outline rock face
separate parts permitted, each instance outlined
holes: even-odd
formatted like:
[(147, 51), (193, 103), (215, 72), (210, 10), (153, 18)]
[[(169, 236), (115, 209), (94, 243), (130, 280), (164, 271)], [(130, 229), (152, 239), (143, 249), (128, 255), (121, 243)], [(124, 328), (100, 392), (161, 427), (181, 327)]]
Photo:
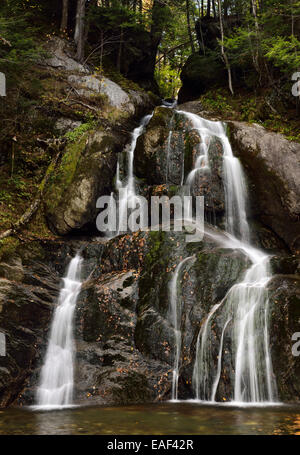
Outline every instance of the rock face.
[[(6, 338), (7, 354), (0, 357), (0, 406), (33, 404), (45, 353), (50, 325), (62, 278), (69, 262), (80, 248), (84, 261), (82, 290), (77, 303), (75, 325), (76, 354), (75, 401), (84, 404), (126, 404), (152, 402), (170, 398), (175, 351), (175, 333), (170, 316), (170, 285), (174, 271), (182, 259), (187, 258), (177, 283), (177, 296), (180, 303), (182, 344), (180, 360), (179, 398), (193, 398), (192, 377), (198, 333), (213, 306), (221, 301), (233, 285), (240, 281), (249, 263), (241, 251), (223, 248), (213, 239), (222, 233), (216, 228), (210, 228), (201, 242), (189, 243), (185, 241), (186, 232), (139, 232), (119, 236), (110, 240), (94, 241), (89, 237), (83, 240), (32, 241), (20, 244), (14, 252), (2, 257), (0, 265), (0, 331)], [(300, 147), (259, 127), (230, 122), (229, 126), (234, 152), (241, 160), (248, 175), (250, 199), (258, 204), (252, 216), (266, 225), (264, 234), (261, 224), (257, 231), (263, 245), (275, 243), (267, 227), (293, 251), (297, 248), (297, 218), (299, 211), (297, 161)], [(118, 155), (129, 137), (108, 125), (96, 131), (86, 133), (77, 141), (69, 142), (58, 168), (53, 174), (45, 200), (46, 216), (53, 231), (62, 235), (84, 230), (95, 223), (97, 197), (111, 193)], [(183, 114), (160, 106), (155, 112), (145, 132), (138, 140), (135, 158), (136, 172), (147, 195), (154, 194), (174, 194), (193, 167), (201, 142), (192, 125)], [(280, 399), (287, 401), (300, 401), (299, 366), (292, 352), (292, 335), (299, 330), (299, 269), (297, 257), (286, 255), (272, 257), (271, 263), (274, 276), (268, 285), (270, 305), (270, 340), (273, 364)], [(222, 179), (222, 152), (219, 138), (212, 138), (208, 148), (211, 173), (198, 174), (191, 189), (193, 195), (206, 195), (207, 212), (217, 215), (220, 225), (224, 211), (224, 193)], [(234, 366), (232, 354), (229, 348), (223, 360), (222, 374), (217, 399), (231, 395)], [(222, 315), (215, 318), (212, 330), (215, 360), (224, 321)], [(190, 103), (185, 107), (198, 113), (201, 106)]]
[(146, 93), (133, 90), (128, 90), (128, 93), (117, 84), (106, 77), (101, 77), (94, 74), (82, 76), (83, 75), (72, 75), (68, 76), (68, 80), (71, 85), (76, 88), (78, 94), (88, 99), (92, 99), (100, 95), (100, 96), (104, 97), (105, 102), (109, 104), (113, 108), (117, 109), (127, 115), (138, 115), (141, 109), (145, 112), (147, 106), (152, 107), (152, 103), (149, 97)]
[(300, 144), (289, 141), (279, 134), (266, 131), (263, 127), (256, 125), (250, 125), (239, 122), (229, 122), (230, 138), (234, 152), (241, 160), (243, 164), (250, 182), (250, 196), (253, 215), (258, 218), (281, 238), (292, 251), (299, 251), (300, 241), (300, 224), (299, 220), (300, 208)]
[[(182, 314), (181, 322), (182, 346), (180, 365), (179, 394), (180, 398), (191, 398), (195, 396), (191, 385), (197, 336), (200, 328), (212, 306), (221, 301), (234, 283), (240, 280), (249, 263), (240, 251), (219, 248), (209, 236), (197, 243), (185, 243), (184, 233), (142, 232), (130, 235), (124, 235), (105, 242), (65, 241), (33, 241), (19, 247), (15, 254), (14, 263), (18, 270), (17, 274), (0, 280), (0, 331), (6, 335), (7, 355), (0, 358), (0, 405), (18, 404), (23, 405), (33, 404), (45, 353), (50, 326), (61, 279), (71, 258), (81, 246), (84, 260), (82, 291), (77, 303), (75, 333), (76, 348), (75, 401), (84, 404), (126, 404), (151, 402), (170, 398), (175, 347), (175, 339), (169, 311), (170, 299), (169, 287), (175, 268), (183, 258), (190, 257), (183, 267), (177, 284), (178, 300), (181, 304)], [(292, 354), (291, 336), (299, 328), (299, 280), (297, 276), (297, 262), (295, 257), (277, 258), (272, 259), (274, 276), (269, 286), (271, 316), (270, 325), (270, 337), (273, 364), (280, 398), (286, 401), (300, 400), (299, 371), (296, 358)], [(232, 391), (229, 379), (233, 373), (232, 357), (229, 351), (224, 358), (225, 375), (220, 382), (218, 399)], [(213, 331), (217, 347), (220, 328), (224, 322), (216, 319)], [(2, 264), (7, 264), (8, 258), (3, 258)], [(21, 260), (23, 275), (19, 274)]]
[(94, 222), (97, 213), (96, 204), (98, 197), (105, 195), (109, 195), (112, 189), (112, 177), (115, 173), (117, 160), (117, 152), (120, 151), (120, 146), (125, 143), (125, 137), (115, 133), (107, 134), (107, 132), (97, 131), (81, 138), (80, 142), (73, 144), (67, 148), (59, 168), (53, 178), (46, 197), (46, 215), (49, 225), (54, 232), (59, 234), (64, 235), (74, 230), (78, 230), (89, 224)]
[[(4, 407), (16, 400), (28, 380), (34, 372), (33, 366), (37, 357), (44, 353), (46, 339), (45, 335), (48, 331), (54, 304), (58, 294), (61, 272), (61, 267), (55, 268), (55, 262), (52, 254), (58, 253), (56, 259), (61, 255), (58, 251), (48, 245), (48, 252), (36, 241), (25, 247), (21, 247), (19, 251), (12, 255), (2, 258), (0, 269), (0, 331), (4, 334), (6, 342), (6, 355), (0, 358), (0, 407)], [(68, 261), (67, 254), (64, 260)], [(62, 248), (60, 243), (58, 249)]]
[(279, 398), (284, 402), (288, 402), (299, 401), (300, 393), (300, 384), (299, 380), (300, 370), (299, 358), (300, 350), (296, 349), (298, 357), (293, 354), (293, 346), (299, 338), (293, 338), (293, 335), (299, 333), (300, 321), (300, 290), (299, 271), (297, 275), (278, 275), (273, 278), (269, 286), (269, 291), (271, 315), (271, 328), (270, 333), (271, 353), (273, 361), (273, 367), (279, 393)]

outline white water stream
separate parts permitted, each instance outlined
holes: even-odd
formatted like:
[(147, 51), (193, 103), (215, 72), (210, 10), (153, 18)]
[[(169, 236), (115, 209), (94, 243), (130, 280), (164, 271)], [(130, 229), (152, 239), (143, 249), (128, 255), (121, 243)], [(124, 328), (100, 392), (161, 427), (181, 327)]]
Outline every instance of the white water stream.
[[(234, 366), (233, 394), (227, 400), (236, 403), (270, 403), (276, 401), (276, 389), (270, 353), (268, 325), (268, 298), (266, 286), (270, 278), (269, 259), (267, 255), (251, 246), (246, 210), (247, 200), (245, 181), (240, 163), (233, 153), (222, 122), (213, 122), (183, 111), (177, 111), (188, 119), (192, 129), (196, 130), (201, 138), (201, 143), (194, 167), (187, 178), (185, 184), (190, 189), (197, 172), (211, 172), (209, 160), (209, 146), (213, 137), (219, 138), (223, 148), (223, 174), (226, 203), (226, 233), (222, 235), (211, 232), (207, 233), (223, 246), (242, 250), (251, 263), (240, 282), (232, 286), (222, 301), (213, 306), (202, 326), (197, 339), (196, 354), (193, 376), (193, 382), (196, 398), (202, 401), (215, 402), (222, 372), (222, 368), (226, 353), (224, 345), (229, 343)], [(81, 258), (77, 255), (70, 263), (53, 317), (49, 342), (37, 395), (37, 404), (44, 409), (71, 405), (73, 397), (73, 355), (73, 316), (81, 285), (80, 278)], [(128, 153), (127, 176), (121, 181), (119, 161), (117, 166), (116, 185), (121, 196), (119, 204), (119, 232), (122, 232), (122, 224), (127, 225), (128, 208), (133, 208), (138, 201), (133, 167), (135, 150), (138, 139), (153, 115), (148, 115), (142, 119), (140, 126), (133, 131)], [(184, 266), (194, 257), (187, 257), (178, 264), (170, 284), (170, 321), (174, 329), (175, 337), (175, 349), (172, 385), (172, 400), (178, 400), (178, 380), (180, 371), (182, 302), (178, 297), (179, 282)], [(211, 329), (213, 319), (218, 316), (223, 322), (217, 342)], [(218, 357), (213, 359), (212, 350), (212, 343), (217, 343)], [(168, 143), (168, 153), (170, 152), (171, 132)], [(191, 209), (187, 217), (192, 218)]]
[(142, 135), (146, 127), (152, 118), (153, 114), (151, 114), (144, 117), (143, 118), (140, 124), (132, 133), (131, 141), (129, 147), (127, 154), (128, 156), (127, 163), (127, 174), (126, 178), (122, 181), (120, 177), (120, 165), (119, 160), (117, 164), (116, 187), (119, 193), (119, 205), (118, 209), (119, 215), (118, 234), (123, 231), (126, 231), (128, 216), (128, 208), (131, 209), (136, 207), (138, 203), (139, 199), (138, 195), (136, 193), (136, 188), (135, 177), (133, 172), (134, 154), (138, 138)]
[[(216, 136), (220, 141), (223, 149), (223, 176), (224, 184), (227, 234), (222, 238), (210, 233), (222, 246), (241, 249), (251, 262), (240, 283), (235, 284), (220, 303), (213, 306), (201, 328), (197, 339), (196, 356), (193, 375), (193, 383), (196, 399), (207, 402), (215, 402), (219, 385), (224, 357), (224, 339), (230, 342), (230, 352), (234, 360), (234, 374), (233, 395), (225, 399), (237, 403), (272, 403), (276, 401), (276, 383), (274, 377), (270, 352), (268, 325), (269, 320), (268, 307), (268, 298), (266, 286), (270, 278), (269, 257), (250, 245), (250, 231), (246, 214), (247, 197), (245, 180), (240, 162), (233, 154), (223, 123), (210, 121), (188, 112), (177, 111), (188, 119), (192, 129), (197, 131), (201, 139), (200, 152), (196, 158), (194, 168), (187, 177), (186, 184), (190, 189), (197, 172), (210, 172), (209, 157), (208, 152), (211, 139)], [(178, 320), (178, 311), (173, 310), (174, 325), (176, 337), (175, 355), (172, 388), (172, 399), (177, 399), (178, 393), (179, 360), (181, 347), (180, 320)], [(212, 357), (212, 343), (215, 343), (211, 329), (212, 319), (218, 315), (224, 322), (220, 336), (217, 360)], [(186, 260), (184, 260), (176, 267), (171, 284), (170, 302), (171, 308), (177, 308), (177, 284), (180, 269)], [(189, 217), (193, 217), (190, 210)]]
[(37, 390), (37, 406), (46, 409), (57, 408), (72, 405), (73, 398), (74, 372), (73, 362), (74, 358), (73, 320), (74, 312), (81, 285), (80, 276), (82, 258), (77, 254), (71, 261), (68, 268), (66, 276), (63, 280), (63, 286), (60, 292), (57, 306), (54, 312), (45, 360), (41, 373), (40, 384)]

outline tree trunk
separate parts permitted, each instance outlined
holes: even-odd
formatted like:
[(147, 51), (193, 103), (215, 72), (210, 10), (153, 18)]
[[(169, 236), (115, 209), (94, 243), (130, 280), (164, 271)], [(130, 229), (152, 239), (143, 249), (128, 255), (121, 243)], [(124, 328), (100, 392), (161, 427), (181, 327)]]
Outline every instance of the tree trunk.
[(85, 40), (84, 25), (86, 0), (77, 0), (77, 1), (76, 24), (75, 29), (74, 39), (77, 46), (76, 59), (81, 62), (83, 61), (84, 57), (84, 50)]
[(212, 0), (213, 12), (213, 13), (215, 20), (217, 16), (216, 12), (216, 9), (215, 0)]
[(219, 18), (220, 22), (221, 40), (221, 51), (228, 73), (228, 82), (230, 91), (233, 96), (234, 93), (232, 83), (231, 67), (230, 66), (229, 61), (224, 48), (224, 29), (222, 15), (221, 1), (219, 0), (218, 1)]
[(68, 0), (62, 0), (62, 13), (60, 29), (61, 32), (65, 32), (67, 31), (68, 23)]
[(209, 17), (210, 17), (211, 13), (211, 0), (207, 0), (207, 9), (206, 16)]
[(192, 53), (195, 53), (195, 49), (193, 39), (191, 28), (190, 19), (190, 7), (189, 0), (186, 0), (186, 11), (187, 21), (188, 31), (191, 47)]
[(251, 0), (252, 12), (254, 19), (255, 23), (255, 27), (256, 39), (254, 56), (253, 57), (254, 65), (259, 75), (260, 81), (261, 79), (261, 75), (259, 63), (259, 27), (257, 13), (257, 7), (256, 0)]

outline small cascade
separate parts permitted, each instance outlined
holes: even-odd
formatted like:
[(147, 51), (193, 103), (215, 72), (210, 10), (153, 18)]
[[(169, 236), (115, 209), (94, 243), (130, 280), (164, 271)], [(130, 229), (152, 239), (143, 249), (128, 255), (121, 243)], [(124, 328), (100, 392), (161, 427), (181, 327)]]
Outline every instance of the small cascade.
[(178, 387), (179, 369), (179, 365), (181, 349), (181, 321), (182, 311), (181, 302), (178, 296), (178, 283), (181, 276), (181, 273), (184, 266), (189, 260), (194, 259), (193, 255), (182, 260), (177, 266), (175, 270), (171, 281), (169, 287), (170, 308), (169, 310), (170, 316), (170, 320), (174, 329), (175, 341), (175, 347), (174, 366), (172, 380), (172, 401), (178, 400)]
[(127, 166), (127, 174), (126, 178), (122, 181), (120, 177), (120, 164), (119, 159), (117, 164), (116, 183), (116, 188), (119, 193), (119, 204), (118, 211), (119, 215), (118, 224), (119, 228), (117, 234), (121, 233), (123, 230), (122, 226), (127, 226), (127, 218), (128, 208), (135, 208), (136, 204), (138, 204), (139, 198), (136, 193), (136, 189), (135, 178), (133, 171), (134, 155), (138, 138), (143, 134), (145, 128), (148, 124), (152, 118), (153, 114), (151, 114), (144, 117), (143, 118), (140, 124), (132, 133), (131, 141), (129, 145), (128, 153)]
[(234, 157), (229, 140), (223, 127), (224, 134), (220, 137), (223, 147), (223, 159), (224, 179), (226, 215), (226, 231), (238, 238), (244, 242), (249, 243), (250, 241), (250, 232), (248, 223), (246, 210), (247, 192), (244, 174), (238, 158)]
[[(198, 173), (210, 173), (211, 171), (209, 161), (209, 157), (208, 153), (211, 140), (214, 135), (219, 135), (221, 130), (218, 127), (216, 128), (215, 122), (211, 122), (200, 117), (194, 114), (189, 113), (184, 111), (178, 111), (178, 113), (182, 115), (189, 120), (190, 123), (193, 130), (197, 131), (197, 132), (201, 139), (201, 143), (199, 145), (199, 149), (195, 160), (194, 167), (187, 176), (184, 189), (184, 196), (192, 196), (192, 188), (195, 178)], [(193, 214), (192, 203), (191, 200), (187, 209), (186, 216), (189, 219), (193, 219)]]
[(167, 155), (166, 172), (166, 184), (168, 184), (169, 176), (170, 157), (171, 145), (171, 144), (173, 133), (172, 129), (171, 128), (168, 136), (167, 145)]
[(63, 287), (60, 292), (57, 306), (54, 313), (45, 360), (41, 373), (40, 384), (37, 391), (37, 405), (45, 409), (72, 405), (73, 395), (73, 383), (74, 385), (73, 372), (74, 341), (73, 336), (73, 319), (76, 302), (81, 288), (80, 275), (82, 258), (77, 254), (71, 261), (68, 268), (66, 276), (63, 280)]

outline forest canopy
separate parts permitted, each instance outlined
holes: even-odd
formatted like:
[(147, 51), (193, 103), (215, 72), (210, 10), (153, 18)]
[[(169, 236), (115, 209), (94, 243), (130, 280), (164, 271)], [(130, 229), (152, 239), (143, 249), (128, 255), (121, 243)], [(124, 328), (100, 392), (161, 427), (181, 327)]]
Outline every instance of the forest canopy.
[[(242, 90), (251, 90), (256, 93), (260, 90), (272, 91), (274, 115), (279, 100), (285, 110), (298, 110), (298, 97), (291, 97), (292, 76), (300, 69), (300, 0), (265, 0), (48, 0), (2, 0), (0, 7), (0, 70), (6, 74), (8, 88), (22, 87), (22, 81), (32, 66), (43, 55), (45, 42), (54, 35), (60, 35), (75, 44), (76, 59), (84, 64), (91, 65), (101, 72), (112, 69), (145, 88), (165, 97), (177, 97), (183, 82), (182, 99), (196, 98), (204, 93), (223, 88), (232, 96)], [(19, 102), (23, 101), (20, 91)]]

